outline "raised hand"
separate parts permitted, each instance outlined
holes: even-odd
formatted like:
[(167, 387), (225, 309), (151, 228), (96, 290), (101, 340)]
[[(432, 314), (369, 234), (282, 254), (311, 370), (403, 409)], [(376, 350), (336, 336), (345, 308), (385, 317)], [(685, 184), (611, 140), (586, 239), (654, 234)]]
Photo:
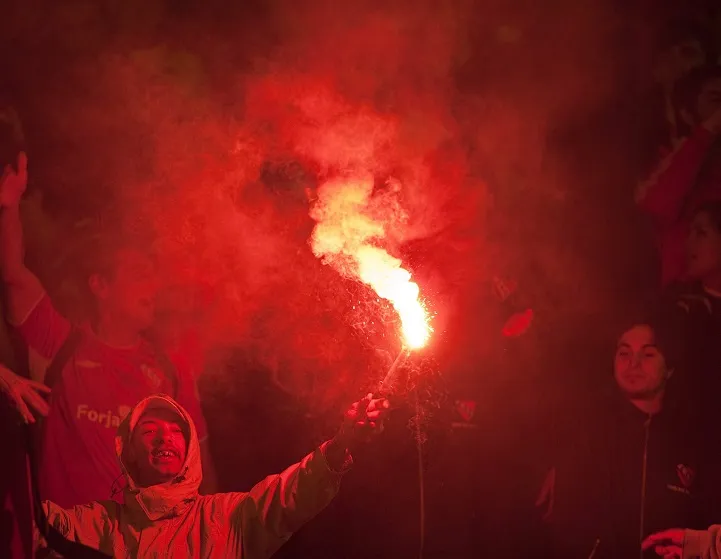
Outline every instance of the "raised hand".
[(8, 396), (20, 414), (23, 420), (27, 424), (35, 423), (36, 419), (35, 416), (46, 416), (49, 411), (49, 406), (41, 394), (50, 394), (50, 388), (41, 383), (19, 376), (3, 365), (0, 365), (0, 390)]
[(368, 442), (383, 431), (384, 427), (384, 423), (390, 410), (390, 405), (388, 400), (384, 398), (373, 398), (373, 395), (369, 393), (366, 397), (356, 402), (346, 411), (340, 433), (341, 438), (348, 441), (351, 446), (358, 443)]
[(337, 435), (331, 440), (326, 448), (326, 457), (331, 468), (335, 470), (341, 470), (349, 463), (349, 452), (361, 445), (369, 442), (383, 431), (385, 421), (390, 410), (389, 400), (382, 398), (374, 399), (372, 394), (368, 394), (366, 397), (352, 404), (346, 412), (340, 429)]

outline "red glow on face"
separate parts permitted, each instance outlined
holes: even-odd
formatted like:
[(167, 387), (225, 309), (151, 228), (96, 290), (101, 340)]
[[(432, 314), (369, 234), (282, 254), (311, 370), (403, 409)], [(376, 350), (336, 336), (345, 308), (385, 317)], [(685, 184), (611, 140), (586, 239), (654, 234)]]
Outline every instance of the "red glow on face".
[(168, 410), (162, 409), (154, 409), (145, 413), (134, 430), (132, 437), (132, 453), (135, 457), (136, 481), (140, 486), (150, 486), (168, 481), (179, 473), (186, 459), (187, 444), (184, 433), (177, 416)]
[(522, 335), (530, 328), (534, 315), (533, 310), (529, 308), (524, 311), (513, 314), (505, 323), (502, 330), (503, 335), (507, 337), (517, 337)]

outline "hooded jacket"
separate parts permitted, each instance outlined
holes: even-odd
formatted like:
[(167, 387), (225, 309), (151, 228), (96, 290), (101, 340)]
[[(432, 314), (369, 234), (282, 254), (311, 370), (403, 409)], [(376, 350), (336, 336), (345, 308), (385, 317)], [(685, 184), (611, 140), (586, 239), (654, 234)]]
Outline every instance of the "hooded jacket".
[[(116, 452), (127, 483), (124, 492), (124, 505), (113, 501), (98, 501), (65, 510), (50, 502), (45, 502), (44, 507), (50, 523), (67, 538), (115, 557), (130, 558), (140, 557), (171, 558), (200, 557), (204, 558), (235, 557), (250, 559), (270, 557), (295, 531), (325, 508), (338, 492), (341, 477), (350, 465), (350, 456), (341, 473), (329, 469), (322, 446), (280, 474), (267, 477), (246, 493), (224, 493), (202, 496), (198, 494), (202, 473), (199, 443), (194, 424), (188, 413), (169, 396), (157, 395), (141, 400), (121, 423), (116, 436)], [(156, 406), (171, 409), (180, 417), (188, 437), (187, 455), (183, 467), (177, 476), (169, 482), (144, 488), (138, 486), (122, 459), (134, 428), (146, 410)]]

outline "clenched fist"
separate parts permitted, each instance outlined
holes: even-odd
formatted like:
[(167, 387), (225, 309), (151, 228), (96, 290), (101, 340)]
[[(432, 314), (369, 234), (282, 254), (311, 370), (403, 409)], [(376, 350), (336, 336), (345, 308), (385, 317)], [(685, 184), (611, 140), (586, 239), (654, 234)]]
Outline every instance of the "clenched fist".
[(383, 431), (385, 421), (390, 410), (390, 404), (388, 400), (383, 398), (373, 398), (373, 394), (368, 394), (366, 397), (354, 403), (346, 412), (339, 432), (328, 444), (326, 448), (326, 457), (332, 469), (340, 470), (349, 461), (350, 451), (361, 444), (368, 443)]

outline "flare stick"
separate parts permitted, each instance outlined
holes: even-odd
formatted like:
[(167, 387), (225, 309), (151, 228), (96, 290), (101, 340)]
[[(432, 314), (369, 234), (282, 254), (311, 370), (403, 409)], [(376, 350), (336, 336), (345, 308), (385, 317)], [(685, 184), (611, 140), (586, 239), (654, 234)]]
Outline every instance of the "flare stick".
[(410, 353), (410, 349), (403, 347), (383, 379), (379, 384), (378, 389), (379, 395), (384, 396), (388, 395), (393, 391), (394, 385), (397, 379), (399, 366), (404, 363)]

